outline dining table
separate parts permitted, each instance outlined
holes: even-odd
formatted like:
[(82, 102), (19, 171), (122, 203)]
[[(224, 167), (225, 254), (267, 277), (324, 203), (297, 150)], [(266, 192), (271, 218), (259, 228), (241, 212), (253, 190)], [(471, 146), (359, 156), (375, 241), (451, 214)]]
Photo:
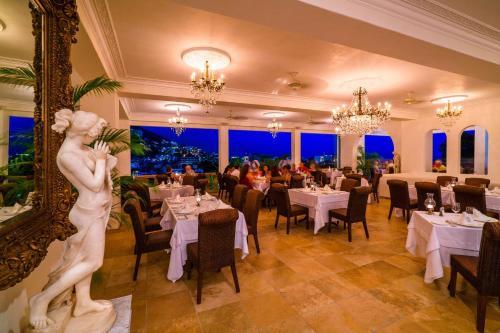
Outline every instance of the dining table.
[(462, 214), (446, 213), (441, 217), (436, 211), (432, 215), (422, 211), (414, 211), (408, 226), (408, 232), (406, 242), (406, 249), (415, 256), (421, 257), (426, 259), (426, 265), (424, 277), (424, 283), (430, 283), (444, 276), (444, 267), (450, 267), (450, 257), (452, 254), (459, 255), (478, 256), (480, 247), (482, 232), (482, 227), (485, 223), (477, 222), (474, 224), (466, 225), (458, 223)]
[(178, 182), (173, 184), (161, 184), (157, 186), (149, 188), (150, 198), (155, 201), (161, 201), (167, 198), (174, 198), (178, 195), (181, 197), (192, 196), (194, 193), (194, 187), (191, 185), (180, 185)]
[(330, 209), (347, 208), (349, 197), (349, 193), (344, 191), (333, 190), (329, 188), (318, 188), (314, 189), (308, 188), (301, 188), (289, 189), (288, 192), (291, 204), (295, 204), (307, 207), (309, 211), (309, 217), (314, 218), (314, 235), (329, 222), (329, 215), (328, 213)]
[[(171, 251), (167, 277), (170, 281), (175, 282), (183, 276), (183, 268), (187, 259), (187, 244), (198, 241), (198, 214), (219, 209), (227, 209), (232, 207), (228, 205), (207, 193), (201, 196), (201, 200), (198, 207), (195, 196), (191, 196), (175, 198), (164, 198), (160, 212), (161, 218), (160, 226), (164, 230), (173, 230), (172, 236), (170, 241)], [(249, 253), (247, 240), (248, 230), (243, 212), (239, 212), (239, 216), (236, 223), (235, 234), (235, 242), (234, 247), (241, 250), (242, 254), (241, 258), (244, 259)]]

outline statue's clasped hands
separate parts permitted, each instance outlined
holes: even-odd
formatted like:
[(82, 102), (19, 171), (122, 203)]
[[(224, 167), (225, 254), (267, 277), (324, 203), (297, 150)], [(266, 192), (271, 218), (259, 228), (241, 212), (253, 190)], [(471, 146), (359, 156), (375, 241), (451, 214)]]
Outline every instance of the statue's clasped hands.
[(110, 151), (109, 147), (107, 143), (102, 141), (96, 141), (93, 148), (94, 150), (94, 154), (97, 160), (98, 159), (106, 159), (107, 155)]

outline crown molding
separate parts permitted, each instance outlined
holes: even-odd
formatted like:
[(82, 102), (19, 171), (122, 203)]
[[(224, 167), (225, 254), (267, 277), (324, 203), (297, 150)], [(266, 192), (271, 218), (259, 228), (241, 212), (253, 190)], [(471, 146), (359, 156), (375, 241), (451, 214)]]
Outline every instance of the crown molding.
[(34, 113), (35, 103), (30, 101), (26, 101), (18, 100), (14, 99), (0, 98), (0, 110), (9, 110), (16, 111), (29, 112)]
[(134, 99), (132, 98), (124, 97), (120, 97), (119, 100), (126, 114), (129, 119), (131, 118), (131, 114), (133, 114), (135, 110), (135, 106)]
[(441, 4), (434, 0), (338, 0), (334, 1), (324, 0), (299, 0), (302, 2), (326, 10), (366, 22), (370, 24), (453, 50), (464, 54), (496, 64), (500, 64), (500, 30), (488, 25), (462, 13)]
[(32, 61), (22, 59), (12, 58), (0, 56), (0, 67), (24, 67), (32, 63)]

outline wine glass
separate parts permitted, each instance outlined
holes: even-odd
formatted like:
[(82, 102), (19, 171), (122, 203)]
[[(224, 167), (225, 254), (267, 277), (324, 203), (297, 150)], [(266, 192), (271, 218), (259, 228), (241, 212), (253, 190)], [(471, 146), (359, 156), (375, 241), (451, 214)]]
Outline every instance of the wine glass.
[(452, 206), (452, 211), (456, 214), (458, 214), (460, 211), (461, 210), (460, 203), (454, 203)]

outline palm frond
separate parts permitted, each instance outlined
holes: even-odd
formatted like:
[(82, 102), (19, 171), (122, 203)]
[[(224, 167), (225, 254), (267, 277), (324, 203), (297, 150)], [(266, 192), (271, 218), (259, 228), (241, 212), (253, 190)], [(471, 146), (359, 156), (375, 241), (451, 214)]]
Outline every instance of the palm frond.
[(5, 67), (0, 67), (0, 83), (3, 83), (16, 86), (34, 87), (36, 82), (34, 69), (31, 64), (26, 67), (17, 67), (13, 68)]
[(119, 81), (113, 80), (103, 75), (87, 81), (81, 85), (75, 86), (73, 92), (73, 103), (77, 104), (82, 97), (89, 93), (92, 93), (96, 95), (100, 95), (104, 93), (110, 93), (114, 92), (123, 86)]
[(92, 148), (96, 141), (102, 141), (108, 143), (110, 150), (110, 154), (115, 156), (121, 152), (126, 151), (130, 149), (130, 137), (128, 129), (119, 129), (106, 127), (93, 142), (88, 145)]

